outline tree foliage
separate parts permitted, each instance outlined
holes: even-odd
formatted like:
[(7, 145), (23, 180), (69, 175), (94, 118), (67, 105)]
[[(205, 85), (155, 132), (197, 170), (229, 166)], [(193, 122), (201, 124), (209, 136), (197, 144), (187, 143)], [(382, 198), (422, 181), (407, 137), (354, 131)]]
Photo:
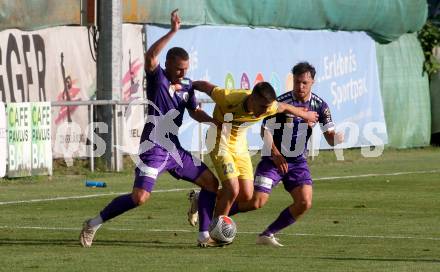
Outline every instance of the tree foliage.
[(430, 75), (437, 73), (440, 69), (440, 63), (435, 57), (433, 52), (433, 48), (440, 45), (440, 28), (436, 21), (428, 20), (422, 29), (419, 31), (418, 36), (425, 55), (424, 71)]

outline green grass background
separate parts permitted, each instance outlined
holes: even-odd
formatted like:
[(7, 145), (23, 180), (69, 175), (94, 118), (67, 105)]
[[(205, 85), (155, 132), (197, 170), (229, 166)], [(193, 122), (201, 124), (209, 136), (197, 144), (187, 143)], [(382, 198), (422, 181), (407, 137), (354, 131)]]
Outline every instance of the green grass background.
[[(87, 170), (87, 161), (76, 161), (74, 167), (66, 168), (61, 161), (55, 164), (54, 176), (13, 179), (0, 179), (0, 203), (11, 201), (21, 201), (98, 194), (94, 197), (49, 201), (0, 204), (0, 271), (400, 271), (440, 271), (440, 148), (427, 148), (403, 150), (386, 149), (381, 157), (363, 158), (359, 149), (344, 150), (344, 161), (337, 161), (334, 152), (322, 152), (310, 162), (312, 174), (315, 179), (313, 207), (301, 220), (278, 235), (285, 248), (273, 248), (255, 245), (256, 234), (261, 231), (276, 218), (281, 210), (291, 203), (290, 196), (279, 185), (273, 192), (268, 204), (260, 210), (234, 216), (239, 233), (232, 245), (224, 248), (201, 249), (196, 247), (197, 228), (190, 227), (186, 221), (187, 202), (186, 197), (187, 189), (195, 187), (190, 183), (175, 180), (167, 174), (160, 177), (155, 190), (179, 188), (183, 191), (153, 193), (151, 200), (147, 204), (106, 223), (98, 232), (93, 247), (87, 249), (79, 247), (78, 236), (82, 223), (85, 219), (95, 215), (119, 193), (131, 191), (133, 177), (132, 164), (127, 160), (124, 173), (112, 173), (101, 171), (92, 173)], [(83, 186), (86, 179), (105, 181), (109, 185), (105, 188), (91, 188)], [(366, 174), (388, 174), (379, 176), (320, 180), (320, 178), (364, 175)], [(432, 171), (427, 173), (406, 173), (399, 175), (388, 175), (394, 173)]]

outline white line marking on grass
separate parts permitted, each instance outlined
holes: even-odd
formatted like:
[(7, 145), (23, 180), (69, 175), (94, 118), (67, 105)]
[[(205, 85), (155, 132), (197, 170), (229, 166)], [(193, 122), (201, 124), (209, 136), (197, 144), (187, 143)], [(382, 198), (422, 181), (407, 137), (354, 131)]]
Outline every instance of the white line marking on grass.
[[(440, 237), (426, 237), (404, 236), (396, 236), (374, 235), (361, 235), (339, 234), (322, 234), (300, 233), (294, 233), (290, 234), (284, 233), (280, 233), (280, 235), (285, 236), (299, 236), (322, 237), (333, 238), (337, 237), (348, 238), (353, 238), (376, 239), (395, 239), (418, 240), (427, 240), (440, 241)], [(68, 231), (80, 231), (82, 228), (54, 227), (28, 226), (7, 226), (3, 225), (5, 226), (0, 226), (0, 229), (17, 229), (40, 230), (45, 230)], [(166, 233), (171, 232), (190, 233), (194, 233), (196, 232), (191, 230), (175, 229), (142, 229), (120, 228), (103, 228), (113, 231), (129, 231), (162, 232)], [(255, 235), (261, 232), (238, 232), (238, 234), (250, 234)]]
[(80, 228), (75, 228), (57, 227), (50, 227), (32, 226), (0, 226), (0, 229), (15, 229), (40, 230), (47, 230), (66, 231), (77, 231), (82, 229)]
[(327, 180), (346, 179), (351, 179), (369, 177), (388, 176), (411, 175), (409, 174), (423, 174), (436, 173), (440, 173), (439, 169), (435, 170), (417, 171), (400, 172), (390, 173), (386, 173), (378, 174), (380, 173), (372, 174), (368, 174), (356, 175), (346, 176), (326, 177), (317, 178), (313, 178), (313, 180)]
[(362, 238), (383, 239), (405, 239), (424, 240), (429, 240), (440, 241), (440, 237), (424, 237), (404, 236), (392, 236), (372, 235), (357, 235), (339, 234), (321, 235), (309, 234), (297, 233), (295, 234), (284, 234), (282, 235), (295, 236), (309, 236), (330, 237), (335, 237), (356, 238)]
[[(313, 178), (314, 181), (323, 180), (351, 179), (362, 178), (367, 177), (390, 176), (394, 176), (414, 174), (421, 174), (440, 173), (440, 170), (435, 170), (418, 171), (406, 172), (385, 173), (381, 174), (365, 174), (359, 175), (341, 176), (329, 177)], [(129, 192), (113, 192), (109, 193), (87, 195), (79, 196), (61, 197), (42, 199), (36, 199), (16, 201), (12, 201), (0, 202), (0, 205), (16, 204), (23, 203), (28, 203), (43, 202), (63, 200), (81, 199), (107, 196), (125, 194)], [(180, 189), (153, 190), (154, 193), (165, 192), (171, 192), (191, 190), (197, 188), (186, 188), (184, 189), (182, 188)]]
[[(16, 204), (25, 203), (46, 202), (51, 201), (79, 199), (81, 199), (99, 197), (108, 196), (126, 194), (130, 192), (112, 192), (110, 193), (94, 194), (90, 195), (76, 196), (61, 197), (42, 199), (20, 200), (22, 201), (12, 201), (0, 202), (0, 205)], [(193, 188), (181, 188), (179, 189), (173, 189), (155, 190), (151, 191), (155, 193), (169, 192), (184, 191), (188, 191), (192, 189)]]

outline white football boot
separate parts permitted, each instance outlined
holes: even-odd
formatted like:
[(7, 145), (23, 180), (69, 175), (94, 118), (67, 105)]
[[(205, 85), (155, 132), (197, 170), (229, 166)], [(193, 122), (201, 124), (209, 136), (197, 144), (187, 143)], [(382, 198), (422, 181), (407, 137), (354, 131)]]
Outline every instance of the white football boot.
[(80, 242), (83, 247), (91, 247), (95, 234), (97, 230), (89, 225), (89, 222), (90, 220), (91, 219), (87, 220), (83, 223), (83, 227), (80, 234)]
[(256, 244), (261, 245), (267, 245), (275, 247), (281, 247), (285, 246), (278, 242), (278, 240), (272, 233), (270, 236), (262, 235), (258, 235), (256, 240)]
[(198, 240), (198, 246), (203, 248), (214, 247), (224, 247), (231, 244), (233, 242), (220, 242), (213, 239), (209, 237), (208, 238), (202, 241), (200, 240)]

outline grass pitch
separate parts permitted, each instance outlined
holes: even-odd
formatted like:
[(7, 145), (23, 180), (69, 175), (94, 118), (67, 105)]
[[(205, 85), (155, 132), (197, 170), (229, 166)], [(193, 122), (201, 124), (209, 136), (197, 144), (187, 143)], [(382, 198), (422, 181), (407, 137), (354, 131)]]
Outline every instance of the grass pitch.
[[(85, 166), (79, 165), (69, 168), (57, 166), (53, 177), (36, 177), (10, 180), (0, 179), (0, 271), (400, 271), (440, 271), (440, 148), (425, 148), (423, 149), (399, 150), (386, 149), (383, 155), (377, 158), (363, 158), (359, 149), (344, 151), (345, 161), (337, 161), (333, 152), (321, 152), (310, 164), (315, 181), (313, 207), (305, 217), (278, 235), (285, 248), (272, 248), (255, 245), (255, 237), (292, 201), (281, 185), (273, 191), (268, 204), (260, 210), (234, 216), (239, 232), (233, 244), (224, 248), (200, 249), (195, 246), (197, 228), (190, 227), (186, 221), (187, 200), (186, 193), (193, 185), (165, 175), (159, 179), (150, 202), (107, 223), (99, 230), (92, 248), (84, 249), (79, 246), (78, 235), (84, 220), (95, 215), (117, 195), (131, 190), (133, 177), (131, 166), (123, 173), (88, 172)], [(107, 181), (108, 188), (91, 188), (83, 186), (86, 179)]]

